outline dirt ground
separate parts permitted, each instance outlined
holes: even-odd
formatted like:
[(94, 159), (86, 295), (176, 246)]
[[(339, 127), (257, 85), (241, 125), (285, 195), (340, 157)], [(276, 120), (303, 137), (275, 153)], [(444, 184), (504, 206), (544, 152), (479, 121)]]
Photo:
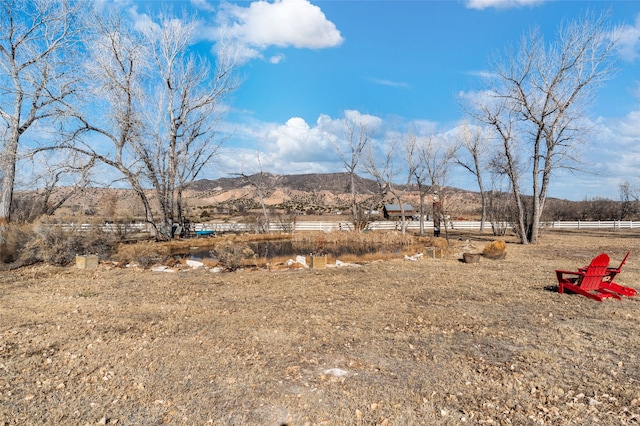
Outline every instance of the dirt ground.
[[(66, 424), (170, 425), (440, 425), (485, 424), (620, 425), (640, 423), (640, 297), (597, 302), (581, 296), (557, 293), (554, 270), (583, 267), (598, 253), (607, 252), (616, 266), (628, 250), (632, 252), (617, 282), (640, 289), (640, 233), (547, 233), (538, 245), (509, 244), (505, 260), (482, 259), (479, 264), (463, 264), (456, 249), (443, 259), (393, 260), (354, 266), (288, 271), (248, 270), (218, 274), (202, 269), (172, 273), (116, 268), (104, 262), (92, 270), (38, 266), (0, 273), (0, 425)], [(454, 241), (457, 247), (481, 249), (490, 237), (475, 236), (469, 241)]]

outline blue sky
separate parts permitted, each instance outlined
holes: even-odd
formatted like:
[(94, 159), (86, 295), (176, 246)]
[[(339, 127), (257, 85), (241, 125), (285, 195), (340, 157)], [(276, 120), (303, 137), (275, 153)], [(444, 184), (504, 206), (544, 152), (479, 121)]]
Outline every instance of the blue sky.
[[(459, 97), (482, 89), (481, 74), (487, 71), (491, 56), (518, 42), (521, 36), (534, 26), (538, 26), (550, 42), (563, 20), (577, 18), (588, 10), (612, 9), (611, 23), (621, 26), (623, 36), (619, 52), (618, 75), (599, 92), (590, 112), (595, 130), (580, 151), (588, 173), (555, 175), (551, 185), (550, 196), (578, 200), (595, 197), (618, 198), (618, 184), (625, 181), (640, 187), (640, 23), (640, 2), (630, 1), (603, 2), (525, 0), (391, 1), (316, 1), (296, 0), (224, 2), (194, 0), (190, 2), (167, 2), (176, 10), (186, 9), (197, 14), (201, 24), (201, 40), (193, 47), (208, 55), (215, 51), (215, 40), (221, 26), (236, 43), (247, 61), (238, 69), (244, 82), (229, 100), (230, 111), (223, 127), (230, 135), (218, 163), (208, 168), (201, 177), (216, 178), (239, 172), (248, 173), (263, 171), (287, 174), (343, 171), (335, 146), (344, 139), (340, 121), (346, 114), (376, 122), (375, 144), (384, 145), (391, 135), (417, 128), (436, 136), (446, 135), (454, 130), (465, 117), (459, 106)], [(146, 14), (153, 14), (159, 2), (120, 2), (137, 19), (143, 19)], [(463, 170), (452, 168), (448, 185), (477, 190), (469, 176)]]

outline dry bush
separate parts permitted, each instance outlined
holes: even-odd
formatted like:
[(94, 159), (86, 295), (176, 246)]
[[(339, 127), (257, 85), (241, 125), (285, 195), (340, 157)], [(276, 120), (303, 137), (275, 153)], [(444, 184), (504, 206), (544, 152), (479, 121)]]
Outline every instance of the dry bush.
[(170, 250), (170, 246), (149, 241), (144, 241), (132, 244), (121, 244), (113, 257), (113, 259), (120, 262), (133, 263), (137, 264), (142, 267), (148, 267), (160, 261), (168, 255)]
[(37, 260), (30, 260), (26, 248), (33, 236), (32, 226), (28, 224), (18, 224), (12, 223), (5, 227), (3, 236), (5, 243), (0, 246), (0, 264), (5, 263), (16, 263), (16, 266), (22, 266), (37, 262)]
[(328, 243), (372, 243), (380, 245), (405, 245), (415, 243), (415, 237), (409, 233), (404, 235), (400, 232), (392, 231), (349, 232), (335, 231), (333, 232), (313, 232), (296, 234), (296, 238), (300, 238), (309, 240), (318, 239), (322, 240)]
[(221, 264), (231, 271), (238, 269), (242, 265), (245, 260), (253, 257), (255, 253), (246, 242), (233, 238), (227, 238), (229, 239), (224, 239), (216, 243), (211, 251), (211, 254), (218, 259)]
[(496, 240), (485, 245), (482, 255), (486, 257), (493, 259), (503, 259), (506, 255), (506, 245), (505, 241), (500, 240)]
[(330, 245), (339, 253), (347, 253), (359, 256), (370, 255), (374, 253), (384, 253), (397, 251), (399, 246), (403, 249), (416, 243), (416, 239), (411, 235), (403, 235), (398, 232), (337, 232), (308, 232), (295, 234), (293, 237), (297, 247), (301, 247), (301, 252), (319, 254), (324, 253), (325, 245)]
[(64, 266), (74, 262), (76, 255), (89, 254), (95, 254), (101, 257), (109, 257), (112, 253), (115, 245), (114, 236), (106, 233), (101, 226), (79, 227), (69, 226), (41, 221), (33, 225), (33, 239), (27, 244), (26, 248), (28, 255), (50, 264)]
[(3, 248), (2, 262), (7, 263), (12, 263), (11, 267), (17, 267), (40, 262), (63, 266), (73, 263), (76, 255), (85, 254), (95, 254), (103, 258), (111, 255), (114, 247), (114, 241), (113, 236), (105, 233), (101, 226), (78, 227), (63, 225), (46, 218), (31, 224), (16, 225), (12, 224), (7, 227), (5, 235), (6, 244)]
[(450, 243), (446, 238), (436, 237), (428, 237), (422, 236), (417, 238), (420, 243), (427, 247), (431, 247), (441, 249), (445, 249), (449, 247)]

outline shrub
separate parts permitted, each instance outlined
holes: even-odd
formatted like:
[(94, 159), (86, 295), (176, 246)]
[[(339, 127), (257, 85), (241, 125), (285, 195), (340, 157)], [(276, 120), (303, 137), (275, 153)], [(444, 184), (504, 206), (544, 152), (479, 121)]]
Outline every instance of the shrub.
[(6, 241), (2, 251), (2, 263), (12, 263), (11, 267), (18, 267), (39, 262), (44, 262), (55, 265), (64, 266), (73, 263), (77, 254), (95, 254), (101, 257), (109, 257), (114, 250), (114, 236), (104, 232), (102, 226), (84, 226), (86, 227), (63, 225), (52, 221), (40, 220), (33, 224), (16, 225), (10, 224), (6, 229), (4, 237)]
[(33, 236), (31, 225), (25, 224), (16, 224), (12, 223), (3, 228), (3, 234), (0, 239), (5, 240), (0, 246), (0, 263), (19, 263), (14, 266), (20, 266), (33, 263), (38, 260), (29, 260), (27, 255), (26, 248)]
[(132, 244), (121, 244), (113, 257), (117, 261), (129, 263), (135, 263), (144, 268), (150, 267), (154, 264), (159, 262), (168, 255), (168, 250), (165, 246), (149, 241), (145, 241)]
[(506, 243), (501, 240), (497, 240), (490, 243), (486, 244), (483, 250), (483, 256), (493, 259), (503, 259), (506, 255)]
[(41, 221), (33, 225), (33, 238), (26, 246), (27, 255), (40, 261), (55, 265), (64, 266), (73, 263), (76, 255), (92, 253), (104, 258), (111, 255), (115, 246), (114, 236), (105, 232), (101, 226), (71, 226)]
[(212, 256), (218, 259), (221, 264), (231, 271), (238, 269), (241, 265), (243, 260), (254, 256), (255, 254), (246, 242), (237, 241), (232, 238), (217, 242), (211, 252)]

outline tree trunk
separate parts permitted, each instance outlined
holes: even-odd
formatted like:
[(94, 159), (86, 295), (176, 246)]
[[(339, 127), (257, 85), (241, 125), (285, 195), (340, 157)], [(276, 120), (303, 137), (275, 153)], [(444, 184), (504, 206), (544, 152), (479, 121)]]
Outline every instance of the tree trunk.
[(13, 198), (16, 170), (16, 159), (19, 137), (19, 133), (17, 125), (12, 125), (9, 137), (6, 144), (6, 150), (3, 156), (3, 164), (1, 164), (3, 172), (2, 179), (0, 179), (1, 186), (0, 189), (0, 225), (7, 225), (10, 221), (10, 212)]
[(354, 230), (358, 230), (360, 228), (359, 223), (356, 194), (355, 183), (355, 171), (351, 170), (350, 173), (350, 185), (352, 201), (352, 216), (354, 224)]

